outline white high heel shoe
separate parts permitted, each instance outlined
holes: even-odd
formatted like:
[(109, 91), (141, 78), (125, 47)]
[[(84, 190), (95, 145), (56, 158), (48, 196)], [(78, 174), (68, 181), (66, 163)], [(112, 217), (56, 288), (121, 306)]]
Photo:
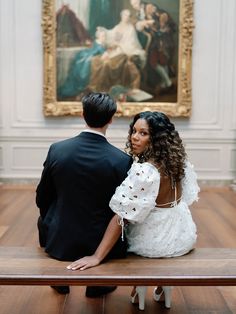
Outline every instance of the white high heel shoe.
[(132, 297), (131, 295), (131, 301), (133, 304), (136, 303), (136, 297), (138, 298), (139, 308), (139, 310), (144, 310), (145, 306), (145, 297), (147, 289), (147, 287), (145, 286), (137, 286), (135, 289), (135, 293)]
[(157, 291), (158, 287), (155, 288), (153, 292), (153, 297), (155, 301), (159, 301), (163, 293), (164, 293), (165, 299), (165, 306), (166, 308), (170, 308), (171, 306), (171, 292), (173, 288), (174, 287), (168, 286), (163, 286), (161, 287), (162, 289), (161, 293), (158, 294), (156, 291)]

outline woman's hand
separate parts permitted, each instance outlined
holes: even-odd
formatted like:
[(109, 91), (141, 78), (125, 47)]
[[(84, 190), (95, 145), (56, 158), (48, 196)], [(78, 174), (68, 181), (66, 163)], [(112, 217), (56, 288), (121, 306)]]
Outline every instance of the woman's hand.
[(97, 255), (92, 255), (90, 256), (86, 256), (77, 260), (69, 265), (68, 264), (67, 269), (72, 270), (84, 270), (88, 268), (90, 268), (96, 266), (100, 264), (100, 260), (95, 256)]
[(83, 270), (99, 265), (101, 261), (105, 258), (112, 248), (118, 239), (121, 233), (121, 227), (117, 222), (117, 215), (114, 215), (110, 221), (103, 237), (94, 254), (90, 256), (86, 256), (82, 258), (81, 258), (67, 266), (67, 269), (72, 270)]
[(109, 53), (110, 52), (106, 51), (101, 55), (101, 59), (104, 60), (108, 60), (109, 58)]

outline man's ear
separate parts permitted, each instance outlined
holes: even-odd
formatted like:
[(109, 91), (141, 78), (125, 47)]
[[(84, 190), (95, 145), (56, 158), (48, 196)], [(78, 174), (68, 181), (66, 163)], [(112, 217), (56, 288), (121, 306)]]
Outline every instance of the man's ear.
[(113, 121), (113, 116), (108, 123), (109, 124), (111, 124)]

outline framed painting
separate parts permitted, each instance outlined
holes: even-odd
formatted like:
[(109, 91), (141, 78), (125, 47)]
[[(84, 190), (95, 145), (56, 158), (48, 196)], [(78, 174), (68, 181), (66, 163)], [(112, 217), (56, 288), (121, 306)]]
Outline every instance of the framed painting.
[(43, 0), (42, 15), (44, 67), (43, 110), (45, 116), (63, 116), (67, 115), (76, 116), (82, 113), (81, 98), (87, 93), (93, 91), (109, 93), (117, 102), (118, 106), (117, 116), (132, 116), (138, 112), (146, 110), (161, 111), (172, 117), (189, 117), (191, 112), (191, 75), (193, 19), (193, 0), (151, 0), (145, 3), (140, 0)]

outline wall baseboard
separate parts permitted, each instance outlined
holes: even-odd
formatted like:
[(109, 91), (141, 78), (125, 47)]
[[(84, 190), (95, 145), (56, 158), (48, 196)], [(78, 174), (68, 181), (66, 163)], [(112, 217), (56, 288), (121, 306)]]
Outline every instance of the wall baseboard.
[[(236, 191), (236, 180), (224, 179), (203, 179), (205, 180), (199, 179), (198, 182), (201, 187), (230, 187), (234, 190)], [(38, 178), (14, 178), (10, 177), (12, 178), (0, 178), (0, 185), (36, 185), (38, 184), (40, 179)]]

